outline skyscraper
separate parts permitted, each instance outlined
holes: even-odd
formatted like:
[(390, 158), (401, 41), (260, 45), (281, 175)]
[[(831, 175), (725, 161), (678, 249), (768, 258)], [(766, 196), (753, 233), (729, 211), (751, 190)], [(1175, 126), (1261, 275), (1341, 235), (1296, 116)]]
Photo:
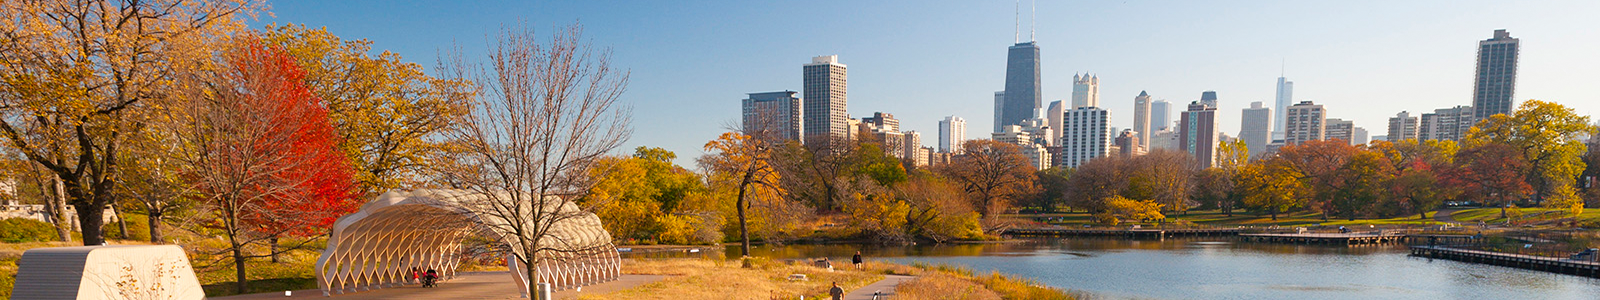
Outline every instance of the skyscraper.
[(1356, 127), (1352, 130), (1354, 131), (1352, 142), (1351, 140), (1352, 145), (1361, 145), (1369, 143), (1369, 132), (1365, 129), (1361, 127)]
[(1287, 108), (1286, 119), (1286, 134), (1283, 145), (1293, 145), (1308, 141), (1321, 140), (1325, 138), (1325, 111), (1323, 105), (1318, 105), (1311, 101), (1303, 101)]
[(1073, 80), (1072, 109), (1084, 107), (1100, 107), (1097, 76), (1088, 73), (1080, 75), (1075, 73)]
[[(1519, 40), (1511, 37), (1505, 29), (1496, 29), (1492, 39), (1480, 41), (1477, 62), (1473, 107), (1474, 107), (1474, 118), (1480, 120), (1496, 114), (1510, 114), (1514, 106), (1514, 91), (1520, 44)], [(1393, 135), (1390, 140), (1397, 140)]]
[(1173, 125), (1171, 118), (1171, 103), (1165, 100), (1159, 100), (1152, 102), (1150, 124), (1154, 131), (1171, 130)]
[(1046, 137), (1052, 145), (1058, 143), (1061, 136), (1062, 122), (1063, 115), (1067, 108), (1064, 107), (1065, 104), (1060, 99), (1049, 104), (1045, 118), (1047, 127), (1052, 130), (1050, 135)]
[(749, 133), (762, 135), (766, 137), (789, 140), (797, 140), (801, 138), (802, 120), (801, 99), (795, 96), (799, 92), (791, 91), (750, 93), (747, 98), (742, 100), (742, 125), (744, 130)]
[(1115, 145), (1119, 156), (1126, 157), (1131, 157), (1145, 154), (1147, 151), (1144, 147), (1139, 145), (1143, 142), (1138, 140), (1138, 136), (1131, 130), (1123, 130), (1115, 139)]
[(1352, 121), (1333, 118), (1325, 119), (1325, 140), (1342, 140), (1355, 146), (1355, 128)]
[(1285, 139), (1287, 128), (1286, 120), (1287, 108), (1294, 104), (1292, 98), (1293, 82), (1288, 80), (1284, 77), (1280, 76), (1278, 79), (1276, 97), (1275, 101), (1276, 107), (1276, 114), (1274, 115), (1273, 140), (1281, 140)]
[(1082, 163), (1095, 158), (1106, 156), (1110, 139), (1110, 135), (1107, 110), (1096, 107), (1079, 107), (1065, 112), (1063, 120), (1062, 137), (1059, 144), (1061, 148), (1060, 155), (1056, 161), (1056, 166), (1076, 167)]
[(828, 147), (831, 140), (847, 138), (851, 135), (849, 125), (849, 118), (846, 112), (847, 96), (846, 90), (847, 82), (846, 65), (838, 63), (837, 55), (813, 57), (812, 62), (803, 66), (803, 125), (806, 145), (813, 146)]
[(965, 140), (965, 123), (964, 119), (952, 115), (945, 118), (939, 122), (939, 152), (944, 153), (961, 153), (962, 144)]
[(1003, 125), (1019, 125), (1026, 119), (1036, 118), (1042, 101), (1041, 82), (1039, 63), (1040, 49), (1034, 41), (1014, 44), (1008, 50), (1007, 64), (1003, 105), (998, 117), (995, 121), (995, 131), (999, 132)]
[(1178, 145), (1180, 150), (1188, 152), (1202, 168), (1207, 168), (1215, 166), (1216, 160), (1216, 149), (1219, 143), (1219, 135), (1217, 131), (1217, 121), (1215, 117), (1215, 108), (1206, 105), (1199, 101), (1195, 101), (1190, 104), (1180, 117), (1178, 129)]
[(921, 133), (916, 131), (905, 131), (903, 134), (903, 144), (900, 149), (903, 153), (901, 158), (915, 161), (913, 160), (920, 154), (919, 151), (923, 149), (921, 142)]
[(1418, 138), (1418, 129), (1419, 121), (1417, 117), (1412, 116), (1406, 111), (1402, 111), (1395, 116), (1390, 118), (1388, 127), (1387, 136), (1388, 140), (1395, 142)]
[(993, 118), (994, 128), (993, 132), (1001, 132), (1003, 127), (1001, 120), (1002, 120), (1004, 113), (1005, 95), (1004, 91), (996, 91), (994, 94), (994, 113)]
[(1238, 137), (1244, 141), (1248, 149), (1248, 154), (1253, 157), (1260, 153), (1265, 152), (1270, 141), (1270, 130), (1272, 123), (1272, 109), (1264, 107), (1262, 101), (1251, 102), (1251, 107), (1242, 110), (1241, 127)]
[(1210, 107), (1214, 109), (1218, 107), (1218, 102), (1217, 93), (1214, 91), (1204, 91), (1200, 99), (1200, 103)]
[(1133, 130), (1138, 144), (1141, 148), (1148, 149), (1149, 138), (1151, 133), (1151, 98), (1144, 90), (1139, 95), (1135, 97), (1134, 102), (1135, 107), (1134, 114), (1134, 121)]

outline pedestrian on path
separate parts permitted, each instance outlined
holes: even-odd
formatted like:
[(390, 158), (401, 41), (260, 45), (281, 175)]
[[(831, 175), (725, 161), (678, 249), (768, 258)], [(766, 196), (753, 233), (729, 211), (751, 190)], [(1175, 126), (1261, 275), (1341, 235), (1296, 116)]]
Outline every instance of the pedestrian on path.
[(860, 270), (862, 266), (863, 260), (863, 259), (862, 255), (860, 251), (856, 251), (856, 252), (852, 259), (852, 263), (854, 264), (855, 269)]
[(829, 292), (833, 300), (842, 300), (842, 296), (844, 295), (844, 291), (837, 284), (837, 282), (833, 282), (832, 286)]

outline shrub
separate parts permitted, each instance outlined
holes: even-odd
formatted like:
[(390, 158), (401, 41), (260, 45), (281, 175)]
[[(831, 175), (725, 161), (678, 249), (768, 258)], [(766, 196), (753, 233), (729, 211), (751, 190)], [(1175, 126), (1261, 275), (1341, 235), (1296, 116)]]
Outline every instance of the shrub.
[(48, 223), (36, 220), (24, 218), (9, 218), (0, 221), (0, 241), (11, 243), (48, 241), (55, 240), (55, 234), (53, 226)]

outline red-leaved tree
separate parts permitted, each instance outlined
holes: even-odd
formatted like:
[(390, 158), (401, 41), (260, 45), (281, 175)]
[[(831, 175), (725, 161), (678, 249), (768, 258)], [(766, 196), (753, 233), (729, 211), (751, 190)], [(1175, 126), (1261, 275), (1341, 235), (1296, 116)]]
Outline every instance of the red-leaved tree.
[[(303, 83), (303, 73), (290, 56), (251, 37), (243, 37), (221, 59), (214, 70), (197, 72), (186, 78), (192, 87), (174, 109), (175, 131), (189, 148), (182, 155), (187, 172), (212, 220), (209, 225), (223, 234), (228, 241), (227, 258), (232, 260), (237, 276), (236, 287), (241, 294), (246, 289), (245, 261), (252, 258), (269, 257), (304, 246), (305, 242), (279, 246), (279, 237), (319, 235), (339, 216), (352, 212), (356, 207), (352, 164), (335, 148), (338, 137), (321, 102)], [(261, 245), (271, 249), (262, 254)]]
[(1523, 175), (1530, 168), (1530, 164), (1524, 159), (1520, 150), (1507, 145), (1490, 143), (1461, 150), (1456, 154), (1455, 165), (1447, 169), (1443, 177), (1449, 186), (1459, 187), (1464, 191), (1463, 198), (1487, 204), (1493, 204), (1501, 208), (1502, 218), (1506, 217), (1506, 205), (1520, 199), (1534, 192), (1534, 188), (1525, 181)]

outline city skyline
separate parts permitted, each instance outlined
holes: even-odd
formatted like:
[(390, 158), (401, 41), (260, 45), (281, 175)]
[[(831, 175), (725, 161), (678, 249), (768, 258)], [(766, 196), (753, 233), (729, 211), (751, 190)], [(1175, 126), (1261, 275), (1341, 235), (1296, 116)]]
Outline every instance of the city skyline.
[[(875, 111), (893, 112), (905, 121), (905, 129), (933, 133), (941, 117), (957, 113), (981, 128), (994, 123), (987, 112), (993, 92), (1003, 87), (1006, 31), (1017, 31), (1015, 7), (1006, 3), (754, 3), (733, 2), (596, 4), (586, 3), (509, 3), (461, 6), (438, 3), (378, 2), (273, 2), (275, 14), (252, 22), (254, 29), (272, 23), (301, 23), (346, 37), (371, 39), (375, 49), (393, 51), (411, 62), (432, 66), (438, 53), (459, 44), (463, 53), (481, 53), (483, 42), (502, 26), (523, 20), (538, 29), (581, 20), (596, 47), (612, 47), (617, 65), (631, 70), (633, 83), (622, 99), (641, 112), (635, 134), (624, 148), (642, 146), (662, 147), (679, 153), (679, 162), (689, 164), (701, 151), (701, 144), (740, 120), (739, 106), (732, 104), (749, 92), (802, 89), (795, 65), (808, 57), (837, 54), (856, 68), (848, 114), (857, 118)], [(1528, 43), (1520, 52), (1515, 100), (1540, 99), (1563, 103), (1588, 116), (1600, 112), (1600, 88), (1586, 84), (1600, 77), (1600, 40), (1587, 34), (1597, 26), (1580, 12), (1600, 9), (1600, 4), (1588, 2), (1499, 3), (1495, 2), (1431, 1), (1394, 3), (1376, 2), (1242, 4), (1202, 2), (1038, 3), (1036, 39), (1040, 47), (1042, 101), (1070, 100), (1072, 70), (1091, 70), (1106, 81), (1099, 86), (1114, 127), (1131, 128), (1134, 96), (1146, 89), (1156, 99), (1187, 105), (1202, 91), (1213, 90), (1222, 95), (1217, 112), (1222, 132), (1238, 132), (1239, 111), (1253, 101), (1274, 101), (1275, 88), (1267, 83), (1281, 75), (1296, 81), (1295, 101), (1312, 100), (1328, 106), (1328, 117), (1352, 120), (1359, 127), (1382, 128), (1397, 111), (1424, 111), (1471, 104), (1477, 43), (1499, 28)], [(796, 28), (761, 21), (822, 5), (844, 13), (823, 18), (816, 27)], [(969, 128), (969, 137), (986, 134)], [(1276, 26), (1241, 26), (1265, 23)]]

